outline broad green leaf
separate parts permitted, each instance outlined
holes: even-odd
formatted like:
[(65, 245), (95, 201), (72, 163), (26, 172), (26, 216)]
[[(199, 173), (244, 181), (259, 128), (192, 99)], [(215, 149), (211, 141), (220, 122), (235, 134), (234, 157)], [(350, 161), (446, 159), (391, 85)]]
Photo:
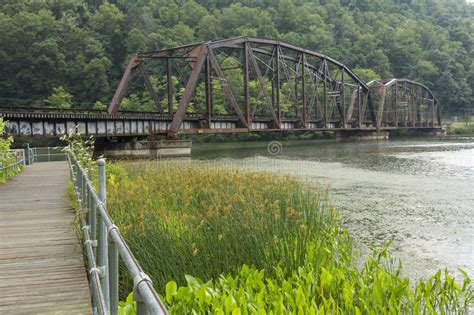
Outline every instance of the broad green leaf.
[(167, 283), (165, 288), (166, 294), (166, 301), (170, 304), (172, 300), (174, 295), (177, 293), (177, 285), (175, 281), (171, 281)]
[(135, 303), (133, 295), (133, 290), (127, 297), (126, 302), (127, 304), (134, 305)]

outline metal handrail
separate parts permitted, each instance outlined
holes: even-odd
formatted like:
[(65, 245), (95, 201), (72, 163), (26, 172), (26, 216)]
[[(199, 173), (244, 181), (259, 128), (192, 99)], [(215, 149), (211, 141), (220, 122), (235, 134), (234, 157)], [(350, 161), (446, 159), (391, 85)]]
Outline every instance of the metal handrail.
[(31, 148), (28, 143), (26, 151), (28, 153), (26, 159), (28, 165), (39, 162), (63, 161), (67, 161), (67, 155), (64, 151), (64, 147), (35, 147)]
[[(25, 149), (13, 149), (9, 150), (0, 150), (0, 170), (2, 177), (2, 182), (6, 182), (9, 174), (13, 172), (14, 169), (20, 165), (25, 166), (26, 162), (25, 155)], [(11, 160), (15, 160), (14, 161), (5, 165), (4, 159), (6, 160)], [(5, 155), (7, 158), (5, 159)]]
[(76, 158), (73, 152), (68, 151), (67, 155), (76, 198), (80, 212), (80, 221), (84, 239), (84, 244), (88, 261), (88, 271), (90, 275), (90, 282), (92, 302), (94, 314), (118, 314), (118, 304), (119, 300), (118, 293), (119, 268), (118, 267), (119, 257), (121, 258), (133, 280), (134, 299), (137, 303), (137, 315), (148, 314), (169, 314), (154, 288), (151, 279), (145, 274), (108, 213), (106, 206), (106, 190), (105, 159), (98, 160), (98, 177), (99, 195), (96, 191), (87, 173)]

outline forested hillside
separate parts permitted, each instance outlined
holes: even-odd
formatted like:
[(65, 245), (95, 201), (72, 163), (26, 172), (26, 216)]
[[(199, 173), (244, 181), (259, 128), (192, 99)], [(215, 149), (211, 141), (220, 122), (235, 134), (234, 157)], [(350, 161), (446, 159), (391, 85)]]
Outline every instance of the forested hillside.
[[(67, 101), (77, 108), (101, 107), (110, 100), (130, 55), (136, 52), (159, 49), (199, 41), (244, 35), (275, 38), (327, 54), (349, 65), (366, 80), (373, 78), (408, 78), (422, 82), (431, 88), (443, 106), (443, 112), (460, 113), (474, 106), (474, 6), (461, 0), (253, 0), (242, 1), (222, 0), (128, 0), (105, 1), (101, 0), (1, 0), (0, 8), (0, 104), (27, 106), (44, 101), (47, 105), (58, 106)], [(139, 94), (135, 102), (141, 102)]]

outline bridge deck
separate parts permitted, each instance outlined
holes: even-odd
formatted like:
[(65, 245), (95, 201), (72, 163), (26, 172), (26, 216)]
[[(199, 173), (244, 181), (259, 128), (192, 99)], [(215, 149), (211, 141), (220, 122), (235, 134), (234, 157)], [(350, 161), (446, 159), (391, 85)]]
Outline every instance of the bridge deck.
[(82, 249), (73, 226), (74, 214), (67, 196), (68, 167), (66, 162), (52, 162), (48, 163), (39, 163), (29, 166), (19, 175), (0, 187), (0, 314), (90, 314), (91, 310), (87, 278), (83, 260)]

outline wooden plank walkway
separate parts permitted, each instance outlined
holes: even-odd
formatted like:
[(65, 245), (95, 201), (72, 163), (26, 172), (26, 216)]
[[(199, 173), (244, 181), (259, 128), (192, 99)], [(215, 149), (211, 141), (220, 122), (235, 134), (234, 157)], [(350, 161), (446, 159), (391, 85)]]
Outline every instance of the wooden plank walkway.
[(23, 172), (0, 187), (0, 314), (91, 314), (89, 291), (82, 251), (73, 223), (75, 215), (68, 197), (68, 162), (47, 162), (27, 166)]

